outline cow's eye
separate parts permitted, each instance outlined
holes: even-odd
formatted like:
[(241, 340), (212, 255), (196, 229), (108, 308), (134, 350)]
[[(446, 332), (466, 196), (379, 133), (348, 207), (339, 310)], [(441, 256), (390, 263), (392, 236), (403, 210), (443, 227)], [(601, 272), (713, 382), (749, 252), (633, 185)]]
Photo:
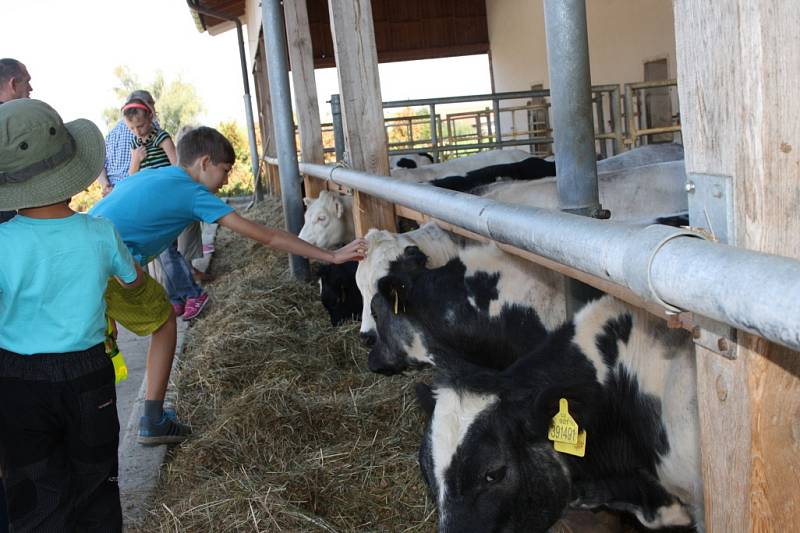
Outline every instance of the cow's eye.
[(486, 472), (485, 477), (485, 481), (490, 484), (495, 483), (502, 480), (505, 476), (506, 472), (506, 466), (502, 466), (500, 467)]
[(327, 216), (323, 215), (321, 215), (317, 217), (317, 221), (321, 223), (323, 223), (327, 220)]

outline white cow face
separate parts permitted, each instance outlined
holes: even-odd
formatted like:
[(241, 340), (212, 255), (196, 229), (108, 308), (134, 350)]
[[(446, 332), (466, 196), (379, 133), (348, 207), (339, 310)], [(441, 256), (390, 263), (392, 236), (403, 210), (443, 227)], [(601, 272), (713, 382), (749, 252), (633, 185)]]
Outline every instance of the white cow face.
[(326, 191), (322, 191), (317, 199), (304, 198), (304, 202), (307, 207), (305, 214), (305, 222), (299, 234), (299, 238), (321, 248), (330, 249), (348, 240), (346, 236), (347, 224), (345, 218), (345, 206), (337, 194)]

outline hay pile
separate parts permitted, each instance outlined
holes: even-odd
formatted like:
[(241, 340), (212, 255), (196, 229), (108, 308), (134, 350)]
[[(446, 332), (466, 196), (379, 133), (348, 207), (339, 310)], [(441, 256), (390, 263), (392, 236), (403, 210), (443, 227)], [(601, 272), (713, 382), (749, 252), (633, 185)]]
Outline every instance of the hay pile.
[[(416, 457), (423, 421), (415, 404), (413, 383), (428, 376), (381, 378), (366, 369), (366, 351), (358, 342), (358, 324), (333, 329), (319, 301), (317, 284), (296, 283), (289, 278), (287, 257), (220, 228), (212, 271), (218, 279), (208, 287), (213, 302), (189, 331), (177, 378), (179, 413), (193, 424), (194, 436), (173, 450), (163, 472), (162, 484), (142, 531), (434, 531), (434, 507), (421, 480)], [(269, 198), (261, 207), (243, 215), (271, 226), (283, 227), (278, 201)]]

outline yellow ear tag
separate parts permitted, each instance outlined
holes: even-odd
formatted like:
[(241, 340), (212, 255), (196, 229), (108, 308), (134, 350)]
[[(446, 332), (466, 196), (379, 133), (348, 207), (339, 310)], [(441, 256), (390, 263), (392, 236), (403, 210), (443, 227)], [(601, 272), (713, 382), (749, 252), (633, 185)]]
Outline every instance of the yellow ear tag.
[(559, 402), (559, 412), (553, 417), (548, 434), (548, 439), (554, 442), (554, 448), (560, 452), (582, 457), (585, 455), (586, 431), (579, 431), (578, 425), (569, 413), (568, 406), (568, 402), (565, 398), (561, 398)]
[(399, 297), (398, 293), (396, 289), (392, 289), (392, 293), (394, 297), (394, 314), (397, 315), (399, 311)]
[(560, 442), (572, 444), (577, 444), (578, 440), (578, 425), (569, 413), (568, 408), (568, 402), (565, 398), (561, 398), (559, 402), (559, 412), (553, 417), (548, 434), (548, 439), (556, 442)]
[(585, 429), (578, 434), (578, 442), (575, 444), (560, 442), (554, 442), (554, 447), (556, 451), (580, 457), (585, 457), (587, 434)]

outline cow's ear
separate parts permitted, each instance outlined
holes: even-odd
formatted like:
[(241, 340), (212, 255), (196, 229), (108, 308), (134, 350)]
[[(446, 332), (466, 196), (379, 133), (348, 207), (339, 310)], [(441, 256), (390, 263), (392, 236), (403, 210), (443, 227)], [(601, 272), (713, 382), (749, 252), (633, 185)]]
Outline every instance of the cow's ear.
[(378, 282), (378, 291), (393, 307), (395, 315), (405, 311), (408, 300), (408, 296), (410, 289), (410, 281), (408, 276), (391, 274), (381, 278)]
[(415, 386), (415, 390), (417, 402), (419, 406), (428, 417), (432, 416), (435, 406), (436, 400), (432, 389), (428, 384), (419, 382)]
[(393, 263), (404, 272), (412, 272), (424, 268), (428, 258), (417, 246), (407, 246), (404, 250), (403, 254), (398, 257)]
[(334, 200), (334, 205), (335, 213), (337, 218), (342, 218), (344, 214), (344, 206), (343, 204), (340, 200), (336, 199), (338, 200)]
[(303, 200), (305, 206), (308, 207), (316, 200), (314, 198), (306, 197), (304, 197)]
[(547, 433), (551, 421), (559, 411), (561, 399), (566, 399), (569, 413), (581, 429), (594, 426), (597, 422), (602, 402), (602, 386), (596, 382), (581, 383), (567, 386), (554, 386), (541, 391), (536, 397), (534, 401), (535, 408), (536, 428), (537, 433)]

